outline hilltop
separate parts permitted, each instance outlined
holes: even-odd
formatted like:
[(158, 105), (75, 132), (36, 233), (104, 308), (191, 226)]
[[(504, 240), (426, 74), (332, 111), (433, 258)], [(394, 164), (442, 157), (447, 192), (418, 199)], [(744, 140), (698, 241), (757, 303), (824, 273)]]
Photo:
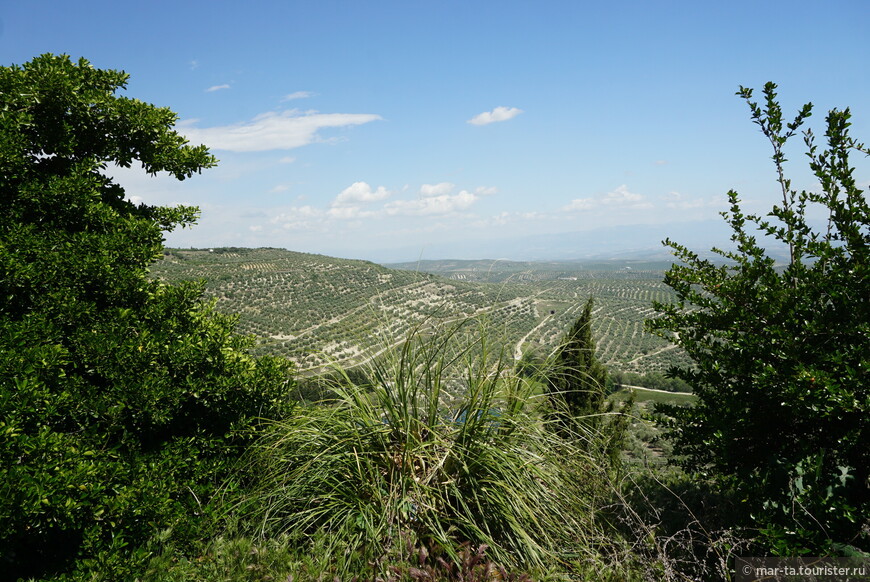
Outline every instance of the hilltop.
[(258, 337), (257, 353), (287, 356), (302, 370), (317, 370), (334, 361), (347, 365), (363, 361), (402, 339), (412, 327), (429, 318), (452, 320), (470, 317), (486, 318), (490, 330), (517, 359), (526, 351), (549, 352), (576, 317), (588, 296), (596, 297), (595, 330), (601, 361), (620, 370), (639, 372), (660, 371), (683, 356), (673, 346), (643, 331), (643, 319), (652, 313), (651, 300), (668, 298), (669, 292), (661, 281), (665, 264), (624, 261), (570, 262), (430, 261), (383, 266), (371, 262), (337, 258), (270, 248), (218, 248), (210, 249), (166, 249), (162, 260), (152, 266), (152, 276), (171, 281), (205, 279), (207, 294), (216, 299), (219, 310), (239, 315), (238, 330)]

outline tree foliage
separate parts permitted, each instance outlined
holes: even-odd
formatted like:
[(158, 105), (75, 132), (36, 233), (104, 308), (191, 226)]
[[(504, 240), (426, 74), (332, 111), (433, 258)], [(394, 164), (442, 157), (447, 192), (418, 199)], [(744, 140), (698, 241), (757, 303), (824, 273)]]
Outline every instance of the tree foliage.
[[(802, 132), (810, 167), (819, 184), (815, 189), (796, 191), (785, 172), (785, 146), (811, 115), (812, 104), (805, 105), (791, 122), (784, 119), (773, 82), (766, 84), (762, 105), (752, 101), (753, 90), (740, 87), (738, 94), (748, 103), (752, 118), (770, 142), (782, 200), (765, 217), (744, 214), (737, 192), (729, 192), (731, 210), (723, 214), (732, 231), (733, 250), (712, 249), (725, 261), (711, 261), (670, 240), (665, 241), (680, 261), (667, 272), (665, 282), (677, 293), (676, 303), (655, 303), (658, 314), (647, 327), (686, 349), (695, 367), (671, 370), (673, 374), (691, 384), (699, 399), (696, 407), (666, 411), (676, 419), (677, 452), (684, 454), (688, 467), (734, 484), (778, 552), (819, 551), (841, 542), (870, 550), (870, 373), (870, 208), (850, 166), (849, 153), (869, 151), (849, 136), (850, 109), (828, 112), (824, 147), (818, 146), (811, 130)], [(780, 266), (765, 247), (778, 244), (788, 249), (788, 262)]]
[(562, 409), (571, 417), (589, 416), (600, 412), (604, 399), (605, 386), (607, 378), (607, 370), (598, 360), (595, 354), (595, 342), (592, 335), (592, 311), (595, 301), (590, 297), (585, 305), (582, 313), (569, 330), (555, 353), (553, 369), (548, 376), (548, 388), (554, 407), (558, 410)]
[(241, 432), (255, 417), (278, 414), (290, 370), (281, 360), (254, 359), (245, 353), (250, 341), (233, 333), (234, 319), (216, 313), (201, 298), (200, 284), (166, 285), (148, 278), (148, 267), (162, 252), (163, 232), (193, 223), (198, 209), (190, 207), (160, 207), (132, 203), (106, 173), (109, 163), (127, 168), (137, 161), (148, 173), (166, 172), (182, 180), (217, 163), (204, 146), (190, 146), (172, 127), (177, 118), (172, 111), (117, 95), (129, 78), (124, 72), (94, 69), (85, 59), (73, 62), (66, 56), (43, 55), (22, 66), (0, 67), (0, 333), (0, 569), (13, 576), (44, 576), (84, 567), (123, 574), (143, 542), (157, 530), (175, 526), (179, 536), (192, 535), (208, 501), (242, 444)]
[(597, 449), (607, 456), (610, 466), (615, 467), (619, 465), (627, 434), (630, 411), (634, 403), (633, 396), (619, 404), (606, 398), (609, 381), (607, 368), (596, 357), (596, 344), (592, 332), (592, 316), (594, 300), (591, 296), (587, 301), (580, 316), (572, 325), (553, 355), (552, 363), (544, 368), (548, 395), (554, 424), (561, 433), (583, 441), (588, 449)]

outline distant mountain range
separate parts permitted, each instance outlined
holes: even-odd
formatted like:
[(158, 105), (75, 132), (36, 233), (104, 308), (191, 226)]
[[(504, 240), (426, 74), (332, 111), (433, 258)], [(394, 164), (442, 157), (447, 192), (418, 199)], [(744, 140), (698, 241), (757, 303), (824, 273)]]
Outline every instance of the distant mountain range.
[[(506, 259), (516, 261), (546, 261), (622, 259), (652, 261), (669, 261), (673, 258), (668, 248), (661, 243), (667, 237), (705, 256), (712, 247), (727, 248), (732, 247), (729, 228), (722, 220), (712, 221), (675, 223), (660, 225), (643, 225), (621, 226), (574, 232), (507, 237), (488, 240), (460, 240), (433, 244), (415, 248), (410, 246), (372, 251), (365, 258), (382, 264), (428, 260), (455, 259)], [(772, 248), (770, 254), (778, 259), (781, 252)]]

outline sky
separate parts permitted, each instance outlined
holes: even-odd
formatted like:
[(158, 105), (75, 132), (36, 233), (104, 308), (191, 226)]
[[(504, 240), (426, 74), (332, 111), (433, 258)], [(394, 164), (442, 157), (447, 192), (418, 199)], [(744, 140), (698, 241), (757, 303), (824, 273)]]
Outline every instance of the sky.
[[(556, 256), (560, 239), (592, 248), (596, 239), (641, 248), (697, 231), (728, 237), (718, 213), (726, 209), (726, 192), (738, 190), (748, 211), (764, 213), (779, 197), (769, 144), (750, 120), (746, 104), (734, 94), (741, 85), (759, 90), (768, 80), (777, 83), (785, 112), (793, 114), (808, 100), (817, 107), (809, 125), (821, 136), (825, 113), (832, 108), (853, 108), (853, 136), (870, 140), (870, 82), (866, 28), (870, 15), (868, 0), (636, 1), (343, 0), (221, 1), (152, 0), (148, 2), (15, 0), (0, 3), (0, 65), (21, 64), (44, 52), (83, 57), (99, 68), (120, 69), (131, 75), (124, 95), (173, 109), (179, 117), (176, 129), (194, 143), (206, 143), (220, 164), (184, 182), (131, 169), (110, 170), (132, 200), (158, 205), (193, 204), (202, 209), (198, 225), (166, 234), (168, 247), (272, 247), (374, 261), (456, 258), (547, 258), (548, 244)], [(802, 142), (795, 138), (787, 168), (799, 189), (816, 187), (805, 167)], [(869, 184), (866, 160), (857, 160), (861, 184)], [(532, 240), (539, 241), (535, 257), (528, 253)]]

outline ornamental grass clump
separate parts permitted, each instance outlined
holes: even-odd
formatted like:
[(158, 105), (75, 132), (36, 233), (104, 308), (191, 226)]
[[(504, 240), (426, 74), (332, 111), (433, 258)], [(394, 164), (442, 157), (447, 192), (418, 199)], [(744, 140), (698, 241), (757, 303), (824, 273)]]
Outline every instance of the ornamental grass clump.
[(472, 320), (440, 327), (429, 322), (414, 329), (403, 342), (367, 365), (363, 381), (351, 382), (346, 373), (339, 374), (330, 400), (298, 408), (291, 418), (271, 424), (250, 458), (250, 468), (258, 481), (242, 512), (264, 538), (282, 534), (300, 538), (327, 536), (329, 549), (348, 569), (384, 562), (408, 543), (436, 544), (449, 554), (462, 543), (485, 544), (492, 559), (509, 566), (544, 567), (593, 546), (585, 537), (593, 531), (593, 509), (604, 486), (605, 463), (581, 437), (548, 428), (547, 399), (537, 379), (520, 377), (513, 372), (513, 361), (501, 350), (492, 352), (478, 324)]

